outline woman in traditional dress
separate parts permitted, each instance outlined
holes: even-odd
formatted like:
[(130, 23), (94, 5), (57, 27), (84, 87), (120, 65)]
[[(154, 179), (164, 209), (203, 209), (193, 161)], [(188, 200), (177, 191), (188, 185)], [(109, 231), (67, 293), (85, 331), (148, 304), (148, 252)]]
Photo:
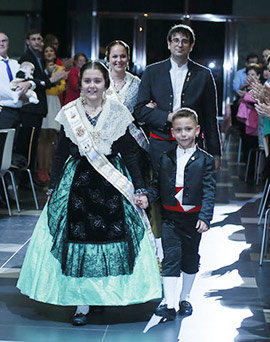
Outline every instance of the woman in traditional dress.
[(81, 97), (63, 107), (56, 119), (63, 126), (55, 156), (51, 179), (52, 194), (40, 217), (35, 229), (25, 258), (17, 285), (21, 292), (33, 299), (43, 302), (60, 305), (76, 305), (77, 309), (72, 319), (74, 325), (86, 325), (90, 306), (126, 305), (144, 302), (161, 297), (160, 277), (150, 229), (145, 213), (134, 205), (133, 194), (143, 192), (144, 185), (136, 162), (135, 143), (128, 130), (133, 118), (127, 108), (118, 101), (105, 99), (104, 95), (110, 84), (108, 71), (104, 65), (98, 62), (89, 62), (83, 66), (80, 72), (79, 82), (81, 89)]
[[(134, 108), (137, 102), (138, 91), (140, 82), (140, 79), (127, 71), (130, 60), (130, 47), (124, 42), (120, 40), (115, 40), (107, 45), (105, 54), (106, 60), (109, 66), (110, 74), (110, 86), (106, 93), (108, 97), (119, 101), (127, 107), (131, 114), (133, 114)], [(139, 127), (132, 123), (129, 128), (130, 133), (141, 147), (145, 150), (149, 149), (148, 148), (148, 140), (143, 130)]]

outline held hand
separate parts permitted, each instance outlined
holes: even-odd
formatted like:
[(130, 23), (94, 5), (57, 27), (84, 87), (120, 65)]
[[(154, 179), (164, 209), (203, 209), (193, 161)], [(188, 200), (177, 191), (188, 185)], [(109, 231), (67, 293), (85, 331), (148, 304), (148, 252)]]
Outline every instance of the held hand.
[(142, 209), (146, 209), (148, 206), (148, 199), (146, 195), (142, 194), (137, 194), (135, 195), (134, 196), (134, 200), (135, 204), (141, 208)]
[(146, 107), (151, 108), (152, 108), (152, 109), (157, 107), (157, 102), (156, 104), (153, 100), (149, 100), (151, 101), (145, 105)]
[(20, 92), (20, 94), (25, 94), (31, 87), (31, 83), (27, 81), (25, 82), (21, 82), (17, 84), (16, 91)]
[(202, 233), (207, 231), (208, 229), (209, 231), (209, 228), (207, 224), (203, 221), (199, 219), (197, 222), (196, 227), (196, 228), (198, 232), (198, 233)]

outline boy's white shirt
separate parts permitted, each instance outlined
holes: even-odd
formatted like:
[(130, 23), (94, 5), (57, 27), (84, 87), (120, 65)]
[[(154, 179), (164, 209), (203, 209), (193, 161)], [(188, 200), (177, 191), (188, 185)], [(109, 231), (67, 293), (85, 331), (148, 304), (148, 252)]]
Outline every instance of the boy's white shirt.
[[(184, 173), (185, 167), (188, 161), (193, 154), (196, 150), (196, 144), (195, 146), (187, 149), (183, 149), (178, 146), (176, 150), (176, 166), (177, 164), (176, 171), (176, 179), (175, 186), (178, 187), (183, 187), (184, 185)], [(182, 204), (183, 198), (183, 190), (182, 188), (175, 196), (175, 197), (184, 210), (184, 211), (188, 211), (194, 208), (196, 206), (190, 205), (184, 205)]]

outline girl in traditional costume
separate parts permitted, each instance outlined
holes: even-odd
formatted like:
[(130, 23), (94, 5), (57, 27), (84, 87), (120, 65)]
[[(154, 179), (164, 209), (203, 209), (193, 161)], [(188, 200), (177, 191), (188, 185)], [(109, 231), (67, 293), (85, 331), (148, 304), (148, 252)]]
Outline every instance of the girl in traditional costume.
[(137, 164), (135, 143), (128, 129), (133, 120), (129, 110), (118, 101), (103, 98), (106, 91), (109, 87), (110, 81), (108, 71), (104, 65), (98, 62), (89, 62), (83, 66), (80, 72), (79, 83), (82, 93), (80, 98), (64, 106), (55, 118), (62, 126), (51, 175), (51, 195), (48, 203), (45, 207), (36, 226), (25, 258), (17, 285), (21, 292), (34, 300), (59, 305), (76, 305), (77, 308), (71, 322), (76, 325), (86, 324), (90, 306), (127, 305), (145, 302), (161, 296), (160, 277), (150, 228), (145, 212), (134, 205), (133, 193), (144, 193), (144, 184)]

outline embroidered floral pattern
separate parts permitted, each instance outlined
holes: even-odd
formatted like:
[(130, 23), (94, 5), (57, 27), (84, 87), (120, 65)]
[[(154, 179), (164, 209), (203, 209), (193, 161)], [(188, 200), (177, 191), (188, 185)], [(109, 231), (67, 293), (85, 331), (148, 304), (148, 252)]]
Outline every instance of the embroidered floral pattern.
[[(60, 262), (63, 274), (73, 277), (98, 277), (123, 275), (132, 273), (140, 247), (140, 243), (145, 233), (145, 227), (137, 211), (115, 188), (93, 169), (84, 158), (77, 160), (70, 158), (66, 163), (63, 176), (52, 195), (48, 207), (48, 224), (53, 240), (52, 254)], [(110, 160), (116, 168), (128, 177), (128, 173), (119, 157)], [(89, 183), (87, 192), (85, 184)], [(83, 183), (77, 180), (83, 178)], [(72, 207), (75, 202), (76, 208)]]

